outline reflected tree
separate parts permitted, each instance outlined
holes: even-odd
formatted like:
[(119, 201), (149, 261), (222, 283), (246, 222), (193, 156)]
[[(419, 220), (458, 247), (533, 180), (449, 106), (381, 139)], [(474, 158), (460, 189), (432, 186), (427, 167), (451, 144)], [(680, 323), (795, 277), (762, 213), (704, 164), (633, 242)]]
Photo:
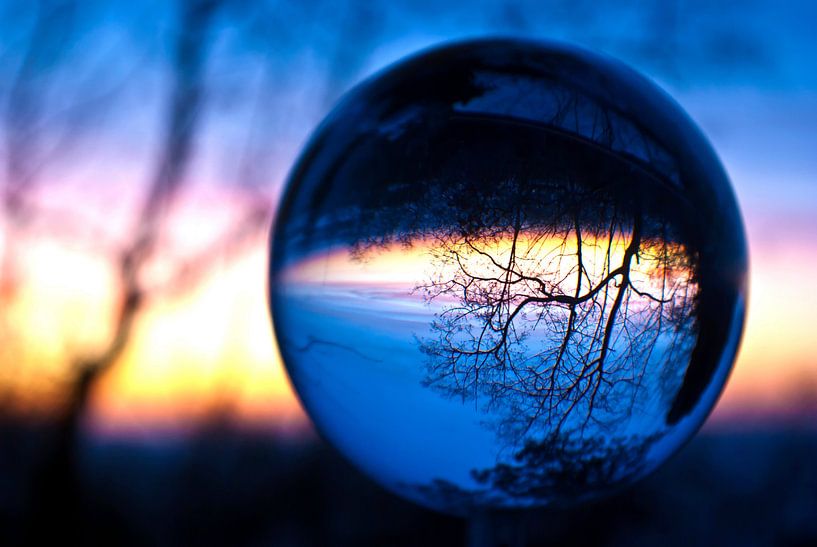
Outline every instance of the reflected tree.
[(602, 492), (609, 493), (636, 477), (646, 468), (646, 455), (658, 436), (576, 439), (570, 440), (558, 435), (550, 435), (539, 440), (528, 440), (509, 463), (499, 463), (492, 468), (471, 470), (471, 476), (480, 487), (468, 489), (441, 478), (424, 485), (413, 485), (408, 487), (433, 504), (465, 516), (490, 507), (508, 505), (507, 500), (528, 503), (532, 500), (543, 501), (556, 500), (563, 504), (574, 503)]
[[(472, 477), (487, 490), (462, 497), (476, 504), (491, 504), (490, 497), (498, 495), (516, 499), (574, 499), (609, 489), (642, 473), (648, 451), (661, 434), (631, 426), (644, 416), (662, 426), (664, 415), (680, 388), (696, 341), (697, 254), (684, 243), (683, 229), (671, 212), (671, 200), (648, 198), (631, 179), (613, 179), (591, 186), (561, 177), (528, 180), (509, 179), (493, 184), (475, 207), (452, 206), (442, 217), (450, 220), (445, 229), (431, 230), (422, 236), (430, 241), (431, 276), (415, 288), (437, 311), (429, 335), (418, 338), (426, 358), (425, 385), (447, 397), (471, 402), (481, 409), (486, 425), (495, 429), (502, 445), (513, 454), (512, 461), (488, 469), (472, 470)], [(446, 187), (437, 203), (458, 203), (457, 196), (473, 196), (476, 189), (467, 182)], [(431, 500), (438, 495), (427, 488)]]
[[(695, 214), (667, 162), (646, 160), (666, 157), (658, 151), (640, 158), (611, 148), (623, 141), (615, 113), (597, 116), (599, 131), (579, 135), (560, 106), (553, 126), (524, 127), (496, 115), (489, 120), (461, 113), (443, 128), (431, 128), (433, 145), (415, 140), (410, 129), (398, 136), (388, 135), (374, 148), (384, 167), (357, 161), (373, 151), (348, 150), (345, 176), (363, 186), (362, 203), (344, 204), (362, 195), (349, 192), (317, 193), (319, 198), (297, 209), (305, 214), (318, 213), (328, 203), (341, 201), (329, 217), (303, 223), (316, 231), (283, 236), (310, 246), (340, 240), (351, 246), (354, 256), (363, 261), (388, 245), (421, 246), (430, 252), (429, 276), (414, 287), (436, 311), (431, 335), (420, 334), (419, 343), (427, 358), (425, 384), (446, 396), (469, 400), (502, 417), (494, 426), (511, 447), (530, 434), (585, 432), (590, 427), (612, 430), (637, 414), (649, 413), (659, 424), (676, 400), (698, 339), (698, 306), (700, 291), (700, 240), (695, 224)], [(582, 103), (576, 96), (557, 105)], [(416, 187), (403, 180), (423, 180)]]
[[(426, 384), (449, 396), (486, 401), (489, 408), (504, 407), (501, 429), (511, 439), (520, 439), (532, 431), (585, 430), (587, 426), (609, 427), (648, 403), (643, 384), (659, 377), (664, 398), (670, 398), (677, 389), (695, 339), (694, 320), (695, 281), (693, 276), (694, 258), (678, 240), (667, 218), (643, 210), (640, 202), (621, 196), (622, 185), (589, 189), (570, 183), (531, 185), (512, 180), (498, 185), (478, 210), (472, 210), (449, 229), (433, 233), (433, 276), (418, 287), (428, 301), (442, 302), (432, 327), (434, 336), (421, 339), (421, 348), (428, 357)], [(465, 190), (454, 186), (451, 193)]]
[(492, 468), (472, 472), (472, 476), (480, 483), (513, 498), (530, 499), (575, 501), (602, 491), (609, 491), (622, 485), (622, 479), (627, 480), (637, 476), (645, 468), (647, 452), (657, 436), (606, 439), (601, 437), (577, 440), (569, 440), (553, 435), (537, 441), (528, 441), (522, 450), (515, 454), (513, 464), (502, 463)]

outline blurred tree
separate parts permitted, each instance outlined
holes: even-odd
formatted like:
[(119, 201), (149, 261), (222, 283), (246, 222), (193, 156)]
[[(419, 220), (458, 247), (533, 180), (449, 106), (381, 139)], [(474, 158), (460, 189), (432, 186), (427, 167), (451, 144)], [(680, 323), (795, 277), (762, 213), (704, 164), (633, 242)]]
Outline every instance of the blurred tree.
[[(110, 340), (96, 354), (69, 356), (71, 379), (52, 443), (41, 463), (32, 494), (27, 540), (36, 545), (54, 532), (42, 523), (54, 523), (65, 539), (78, 537), (80, 491), (76, 466), (76, 446), (81, 418), (94, 382), (118, 360), (131, 337), (136, 319), (148, 299), (155, 296), (144, 285), (144, 269), (156, 252), (158, 240), (168, 208), (184, 182), (203, 101), (203, 74), (206, 61), (210, 22), (219, 4), (219, 0), (198, 0), (180, 3), (180, 18), (172, 62), (172, 81), (162, 146), (155, 171), (131, 231), (132, 236), (113, 252), (110, 258), (116, 273), (115, 319)], [(42, 123), (42, 95), (53, 83), (40, 75), (60, 63), (59, 54), (68, 49), (69, 16), (76, 8), (72, 2), (53, 2), (49, 0), (41, 3), (28, 52), (12, 89), (6, 118), (8, 159), (4, 202), (5, 212), (11, 229), (25, 225), (27, 220), (38, 212), (29, 208), (25, 198), (35, 185), (38, 166), (47, 161), (41, 146), (45, 140), (39, 130)], [(15, 285), (13, 248), (7, 248), (4, 257), (4, 298), (12, 298)]]
[[(269, 184), (271, 150), (281, 146), (279, 131), (287, 116), (270, 106), (276, 90), (288, 85), (280, 72), (278, 50), (300, 48), (304, 28), (290, 23), (304, 18), (295, 6), (275, 1), (249, 5), (239, 0), (189, 0), (176, 3), (176, 21), (169, 26), (166, 79), (167, 90), (153, 168), (137, 193), (127, 195), (132, 216), (123, 237), (97, 231), (68, 203), (61, 209), (43, 206), (40, 197), (51, 179), (44, 172), (66, 160), (104, 112), (116, 107), (113, 97), (136, 76), (123, 60), (101, 57), (88, 63), (87, 37), (99, 29), (98, 4), (80, 4), (72, 0), (42, 0), (30, 9), (13, 12), (22, 22), (19, 40), (25, 43), (14, 78), (6, 88), (3, 116), (5, 167), (2, 202), (4, 237), (0, 267), (0, 305), (10, 308), (21, 295), (19, 288), (26, 282), (22, 251), (30, 240), (49, 239), (65, 247), (79, 246), (104, 259), (112, 275), (111, 325), (101, 343), (67, 343), (58, 379), (61, 402), (52, 435), (37, 454), (27, 527), (29, 542), (37, 543), (56, 530), (40, 525), (51, 521), (68, 538), (79, 534), (80, 489), (76, 459), (81, 435), (81, 422), (97, 381), (116, 365), (133, 342), (136, 326), (152, 304), (188, 293), (209, 277), (215, 269), (262, 241), (269, 225), (275, 191)], [(237, 221), (223, 228), (203, 248), (182, 254), (165, 246), (181, 197), (192, 191), (189, 177), (206, 108), (214, 112), (226, 95), (223, 76), (211, 81), (208, 71), (216, 53), (223, 56), (225, 43), (253, 62), (261, 77), (247, 81), (247, 71), (240, 72), (242, 107), (252, 103), (238, 129), (246, 138), (228, 144), (226, 189), (235, 199)], [(342, 45), (336, 56), (330, 56), (326, 90), (328, 97), (358, 72), (367, 53), (351, 46), (343, 34), (354, 33), (363, 40), (375, 30), (376, 13), (350, 6), (342, 30), (327, 35), (329, 52)], [(4, 316), (1, 340), (23, 339), (22, 327)], [(3, 386), (2, 411), (14, 412), (14, 387)], [(152, 270), (161, 262), (163, 275), (157, 278)], [(20, 359), (7, 344), (4, 351), (11, 358)], [(226, 58), (232, 63), (236, 51), (229, 51)], [(326, 34), (322, 27), (311, 29), (317, 34)], [(109, 75), (125, 73), (121, 81)]]

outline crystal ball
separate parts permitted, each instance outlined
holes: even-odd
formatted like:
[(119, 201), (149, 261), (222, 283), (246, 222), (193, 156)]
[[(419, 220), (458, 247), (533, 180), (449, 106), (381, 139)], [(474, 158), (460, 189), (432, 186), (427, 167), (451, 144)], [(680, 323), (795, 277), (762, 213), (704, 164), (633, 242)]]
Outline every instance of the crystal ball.
[(681, 108), (652, 82), (616, 60), (559, 44), (512, 40), (478, 40), (433, 48), (396, 63), (351, 90), (318, 127), (290, 174), (273, 229), (270, 269), (270, 305), (280, 352), (296, 392), (320, 433), (366, 474), (399, 495), (438, 510), (458, 514), (487, 509), (569, 505), (609, 493), (652, 472), (694, 435), (714, 406), (732, 366), (741, 335), (746, 299), (747, 248), (738, 206), (726, 174), (710, 144)]

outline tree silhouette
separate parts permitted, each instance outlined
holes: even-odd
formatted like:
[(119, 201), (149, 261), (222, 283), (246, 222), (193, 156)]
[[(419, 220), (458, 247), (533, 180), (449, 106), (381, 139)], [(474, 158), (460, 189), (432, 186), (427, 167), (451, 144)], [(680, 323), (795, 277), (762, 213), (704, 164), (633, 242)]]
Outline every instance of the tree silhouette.
[[(417, 287), (429, 302), (437, 300), (444, 302), (432, 325), (434, 336), (421, 339), (422, 351), (428, 356), (426, 384), (450, 396), (477, 399), (485, 395), (489, 408), (505, 407), (502, 430), (516, 438), (538, 429), (558, 433), (566, 426), (583, 429), (590, 424), (605, 426), (626, 418), (639, 403), (646, 378), (660, 377), (665, 399), (677, 390), (694, 341), (694, 259), (676, 239), (668, 219), (644, 212), (637, 200), (629, 203), (618, 196), (619, 188), (597, 187), (590, 192), (574, 184), (560, 182), (545, 188), (512, 180), (498, 184), (476, 213), (460, 218), (455, 227), (433, 233), (433, 276)], [(449, 192), (463, 191), (454, 185)]]

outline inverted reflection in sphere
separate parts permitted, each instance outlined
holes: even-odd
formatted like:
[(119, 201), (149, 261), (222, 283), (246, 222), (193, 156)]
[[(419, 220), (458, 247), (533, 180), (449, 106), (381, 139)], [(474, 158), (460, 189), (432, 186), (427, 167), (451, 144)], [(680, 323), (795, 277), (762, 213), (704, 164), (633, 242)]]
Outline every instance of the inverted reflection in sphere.
[(393, 66), (353, 90), (320, 126), (292, 173), (274, 228), (271, 289), (274, 323), (284, 361), (302, 401), (322, 433), (363, 470), (394, 491), (428, 506), (455, 513), (482, 506), (507, 507), (573, 503), (632, 481), (656, 468), (698, 429), (716, 401), (734, 359), (744, 312), (746, 250), (739, 214), (727, 178), (709, 145), (679, 107), (649, 82), (618, 63), (561, 46), (515, 41), (476, 41), (430, 51)]

